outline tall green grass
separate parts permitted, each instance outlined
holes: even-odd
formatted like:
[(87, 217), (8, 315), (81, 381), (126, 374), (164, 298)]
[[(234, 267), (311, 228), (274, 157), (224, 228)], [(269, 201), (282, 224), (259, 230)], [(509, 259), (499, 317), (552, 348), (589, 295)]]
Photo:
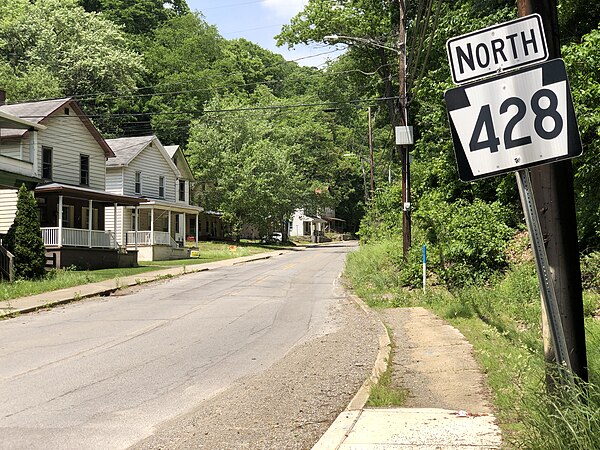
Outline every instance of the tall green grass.
[(600, 305), (598, 292), (585, 291), (584, 304), (590, 384), (557, 396), (546, 393), (544, 386), (545, 372), (541, 327), (541, 310), (537, 277), (532, 263), (522, 263), (482, 285), (468, 286), (450, 291), (441, 286), (429, 286), (425, 295), (420, 288), (405, 288), (401, 284), (402, 264), (398, 257), (402, 250), (394, 242), (380, 242), (362, 246), (360, 250), (349, 256), (346, 271), (349, 282), (356, 293), (374, 307), (397, 307), (417, 305), (427, 307), (457, 327), (473, 345), (476, 358), (487, 375), (498, 417), (507, 441), (519, 448), (534, 449), (600, 449), (598, 424), (600, 373), (600, 323), (594, 315)]

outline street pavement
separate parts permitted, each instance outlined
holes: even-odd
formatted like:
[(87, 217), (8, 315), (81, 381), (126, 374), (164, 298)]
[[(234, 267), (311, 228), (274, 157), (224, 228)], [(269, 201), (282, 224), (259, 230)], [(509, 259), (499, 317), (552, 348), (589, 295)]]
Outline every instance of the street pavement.
[[(501, 445), (501, 433), (491, 412), (481, 414), (457, 409), (435, 408), (366, 408), (370, 387), (387, 368), (390, 352), (390, 338), (383, 325), (379, 340), (380, 350), (371, 376), (363, 385), (354, 398), (315, 445), (312, 450), (350, 450), (447, 449), (498, 449)], [(54, 291), (8, 301), (0, 304), (0, 318), (5, 318), (75, 301), (85, 298), (108, 295), (120, 289), (174, 276), (179, 276), (195, 272), (213, 270), (247, 262), (276, 257), (287, 252), (279, 251), (211, 263), (166, 269)], [(431, 342), (428, 349), (444, 354), (444, 334), (449, 326), (441, 321), (432, 324), (430, 320), (427, 324)], [(472, 355), (467, 349), (460, 354), (454, 354), (453, 358), (474, 364)], [(437, 383), (443, 385), (447, 373), (442, 370), (428, 374), (431, 379), (438, 378)], [(465, 393), (471, 391), (473, 387), (465, 385)], [(359, 299), (355, 299), (361, 307), (367, 308)]]

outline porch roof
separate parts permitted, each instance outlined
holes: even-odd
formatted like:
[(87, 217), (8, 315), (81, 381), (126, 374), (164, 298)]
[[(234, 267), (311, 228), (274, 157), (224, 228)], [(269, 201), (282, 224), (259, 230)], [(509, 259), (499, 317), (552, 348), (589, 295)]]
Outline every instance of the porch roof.
[(306, 216), (306, 215), (301, 217), (301, 220), (305, 222), (320, 223), (327, 223), (327, 220), (317, 217)]
[(204, 212), (204, 208), (198, 206), (181, 203), (175, 203), (158, 200), (153, 199), (151, 200), (144, 199), (145, 201), (139, 205), (140, 209), (144, 209), (157, 208), (174, 211), (175, 212), (195, 214), (202, 212)]
[(136, 206), (145, 201), (143, 198), (133, 197), (120, 195), (83, 187), (51, 182), (46, 184), (38, 185), (35, 190), (35, 195), (46, 194), (56, 194), (78, 199), (91, 200), (104, 203), (131, 206)]

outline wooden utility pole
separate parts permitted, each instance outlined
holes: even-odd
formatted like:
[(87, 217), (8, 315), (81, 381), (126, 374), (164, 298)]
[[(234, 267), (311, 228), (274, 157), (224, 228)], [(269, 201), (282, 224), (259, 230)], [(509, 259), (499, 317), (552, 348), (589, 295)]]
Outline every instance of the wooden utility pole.
[[(530, 168), (534, 195), (539, 213), (541, 227), (546, 243), (548, 261), (553, 275), (557, 300), (573, 373), (586, 382), (588, 378), (583, 308), (581, 276), (578, 245), (572, 165), (570, 159), (561, 162)], [(541, 16), (548, 45), (549, 59), (560, 58), (560, 46), (556, 0), (517, 0), (518, 12), (520, 17), (535, 13)], [(550, 341), (545, 337), (550, 334), (544, 330), (544, 345), (546, 361), (554, 361), (554, 353)]]
[[(407, 89), (406, 56), (406, 30), (405, 25), (406, 7), (405, 0), (398, 0), (399, 4), (399, 74), (399, 99), (398, 126), (408, 126), (408, 121)], [(408, 254), (411, 244), (410, 190), (410, 173), (409, 150), (407, 145), (399, 145), (399, 153), (401, 158), (402, 172), (402, 192), (403, 214), (403, 256), (406, 261)]]
[(369, 105), (368, 110), (368, 138), (369, 152), (370, 174), (370, 194), (369, 198), (373, 198), (375, 190), (374, 181), (374, 169), (373, 146), (372, 131), (371, 112), (371, 108)]

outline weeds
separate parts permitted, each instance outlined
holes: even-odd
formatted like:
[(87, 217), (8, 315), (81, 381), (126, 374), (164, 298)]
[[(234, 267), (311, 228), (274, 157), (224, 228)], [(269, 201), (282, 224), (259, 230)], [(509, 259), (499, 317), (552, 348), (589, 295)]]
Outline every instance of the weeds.
[(396, 347), (391, 329), (387, 326), (386, 326), (388, 334), (390, 337), (390, 343), (391, 349), (386, 371), (380, 375), (377, 383), (371, 387), (371, 390), (367, 405), (374, 407), (380, 407), (401, 406), (406, 400), (408, 393), (406, 389), (395, 386), (392, 381), (393, 361), (394, 352)]

